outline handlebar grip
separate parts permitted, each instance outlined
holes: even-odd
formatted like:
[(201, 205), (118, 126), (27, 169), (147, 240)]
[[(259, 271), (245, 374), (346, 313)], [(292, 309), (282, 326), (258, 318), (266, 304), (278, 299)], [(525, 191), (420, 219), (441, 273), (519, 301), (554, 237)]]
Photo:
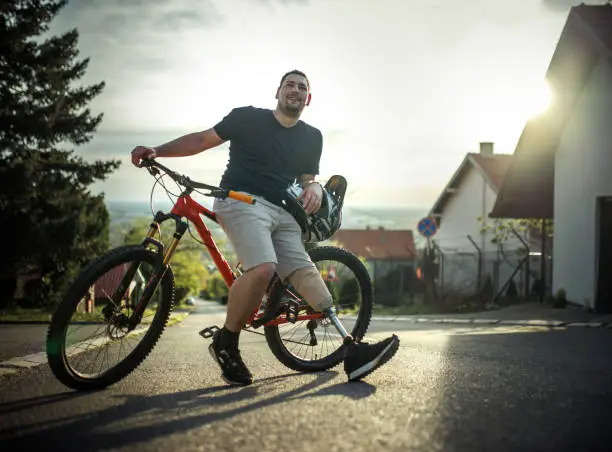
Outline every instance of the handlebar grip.
[(255, 204), (256, 200), (252, 197), (243, 193), (238, 192), (230, 190), (228, 193), (228, 197), (244, 202), (248, 204)]

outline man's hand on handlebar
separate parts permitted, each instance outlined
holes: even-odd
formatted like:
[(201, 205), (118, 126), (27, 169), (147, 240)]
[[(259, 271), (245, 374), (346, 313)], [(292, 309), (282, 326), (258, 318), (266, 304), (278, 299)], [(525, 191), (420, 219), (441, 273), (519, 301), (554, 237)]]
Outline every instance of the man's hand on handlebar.
[(131, 152), (131, 160), (134, 165), (141, 168), (141, 161), (147, 159), (153, 159), (157, 157), (155, 149), (153, 148), (142, 146), (136, 146)]

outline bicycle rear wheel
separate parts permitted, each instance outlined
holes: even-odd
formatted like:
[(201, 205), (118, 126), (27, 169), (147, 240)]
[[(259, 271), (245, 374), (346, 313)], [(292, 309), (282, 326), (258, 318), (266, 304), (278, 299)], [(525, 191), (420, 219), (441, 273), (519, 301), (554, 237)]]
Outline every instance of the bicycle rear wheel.
[[(48, 362), (53, 373), (62, 383), (71, 388), (81, 390), (102, 389), (124, 378), (139, 366), (155, 346), (168, 320), (174, 301), (174, 280), (171, 269), (167, 269), (144, 310), (144, 314), (135, 328), (130, 329), (127, 324), (145, 288), (158, 267), (159, 255), (139, 245), (121, 247), (110, 251), (87, 266), (72, 284), (53, 316), (48, 330), (46, 347)], [(132, 275), (129, 285), (120, 297), (114, 297), (126, 272)], [(137, 271), (129, 273), (130, 268)]]
[[(373, 290), (370, 277), (363, 263), (356, 256), (343, 249), (329, 246), (315, 248), (309, 252), (312, 260), (318, 268), (332, 295), (337, 315), (347, 330), (357, 340), (362, 339), (366, 332), (372, 316)], [(306, 372), (327, 370), (339, 364), (344, 358), (346, 346), (332, 323), (327, 318), (286, 323), (276, 326), (268, 326), (264, 328), (265, 336), (270, 349), (277, 359), (292, 370)], [(292, 286), (283, 284), (277, 278), (269, 292), (268, 306), (274, 310), (291, 300), (298, 301), (300, 305), (300, 314), (314, 312)]]

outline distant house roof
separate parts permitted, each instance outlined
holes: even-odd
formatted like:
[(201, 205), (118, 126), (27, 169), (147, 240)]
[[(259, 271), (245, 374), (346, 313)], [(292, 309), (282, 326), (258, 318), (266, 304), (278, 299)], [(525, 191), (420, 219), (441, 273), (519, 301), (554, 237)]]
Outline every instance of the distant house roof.
[(528, 121), (523, 130), (490, 216), (512, 218), (553, 218), (554, 172), (554, 157), (562, 131), (583, 88), (591, 71), (601, 57), (605, 58), (612, 67), (612, 5), (595, 6), (589, 5), (580, 5), (571, 9), (567, 20), (548, 68), (546, 78), (553, 92), (558, 93), (553, 104), (545, 113)]
[(458, 192), (466, 174), (473, 168), (481, 174), (485, 180), (495, 193), (497, 193), (504, 179), (505, 174), (513, 155), (499, 154), (468, 153), (465, 157), (436, 201), (429, 215), (435, 217), (439, 218), (448, 202), (454, 194)]
[(341, 243), (343, 247), (355, 254), (369, 259), (378, 260), (410, 260), (415, 259), (416, 254), (413, 234), (411, 230), (388, 230), (381, 227), (377, 229), (339, 229), (331, 239)]

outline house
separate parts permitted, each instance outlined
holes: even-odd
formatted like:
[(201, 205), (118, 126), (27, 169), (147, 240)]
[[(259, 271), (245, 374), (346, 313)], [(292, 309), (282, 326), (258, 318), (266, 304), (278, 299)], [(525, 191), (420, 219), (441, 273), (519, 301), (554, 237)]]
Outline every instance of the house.
[[(494, 143), (482, 142), (478, 153), (468, 153), (452, 176), (429, 212), (429, 216), (435, 219), (439, 229), (432, 240), (439, 258), (439, 284), (451, 290), (464, 293), (475, 293), (489, 277), (496, 293), (503, 288), (511, 278), (522, 294), (528, 292), (529, 280), (526, 270), (517, 270), (527, 252), (528, 242), (511, 235), (500, 244), (494, 244), (492, 240), (495, 234), (494, 226), (488, 216), (492, 209), (512, 156), (494, 153)], [(484, 230), (487, 225), (491, 226), (488, 230)]]
[[(554, 223), (554, 239), (552, 247), (552, 287), (549, 294), (564, 289), (568, 301), (602, 312), (612, 311), (612, 156), (612, 4), (602, 6), (579, 5), (571, 9), (547, 70), (546, 77), (553, 94), (553, 102), (547, 111), (526, 123), (516, 147), (513, 158), (503, 182), (491, 216), (497, 217), (553, 219)], [(545, 274), (550, 274), (549, 268), (544, 267)]]
[(416, 273), (416, 252), (413, 234), (411, 230), (389, 230), (382, 227), (375, 229), (367, 227), (366, 229), (339, 229), (331, 239), (345, 249), (366, 260), (366, 265), (374, 282), (375, 302), (390, 305), (398, 305), (403, 298), (409, 297), (414, 293)]
[[(112, 269), (100, 277), (94, 284), (94, 301), (100, 303), (105, 303), (112, 298), (119, 287), (119, 285), (130, 267), (131, 263), (124, 263)], [(142, 294), (146, 280), (142, 274), (141, 269), (138, 268), (134, 277), (130, 282), (122, 298), (123, 301), (127, 301), (132, 296), (139, 298)]]

